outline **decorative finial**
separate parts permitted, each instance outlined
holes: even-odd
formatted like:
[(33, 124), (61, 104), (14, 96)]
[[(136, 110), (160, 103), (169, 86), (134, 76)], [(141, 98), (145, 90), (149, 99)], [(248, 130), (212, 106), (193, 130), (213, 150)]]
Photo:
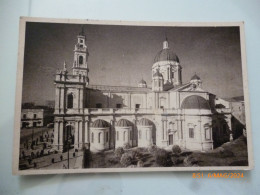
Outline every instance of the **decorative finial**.
[(163, 43), (163, 49), (168, 49), (169, 48), (167, 35), (165, 32), (165, 41)]

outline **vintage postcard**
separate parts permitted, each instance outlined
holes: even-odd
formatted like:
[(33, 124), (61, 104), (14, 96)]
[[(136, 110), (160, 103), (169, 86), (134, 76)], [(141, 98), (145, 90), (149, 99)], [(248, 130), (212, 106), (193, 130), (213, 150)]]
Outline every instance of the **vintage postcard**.
[(32, 174), (82, 173), (101, 172), (171, 171), (224, 170), (249, 170), (253, 168), (253, 159), (248, 90), (244, 30), (244, 22), (230, 23), (193, 23), (149, 22), (98, 21), (84, 20), (31, 18), (21, 17), (20, 23), (14, 139), (13, 174), (23, 175)]

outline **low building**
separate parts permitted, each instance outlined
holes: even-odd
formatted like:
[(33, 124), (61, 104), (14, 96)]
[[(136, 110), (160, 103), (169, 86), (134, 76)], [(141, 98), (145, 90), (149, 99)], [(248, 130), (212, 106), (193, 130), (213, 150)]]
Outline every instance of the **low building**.
[(45, 108), (40, 108), (34, 107), (36, 108), (22, 108), (21, 115), (21, 128), (40, 127), (46, 126), (47, 124), (52, 123), (53, 123), (53, 112), (51, 109)]

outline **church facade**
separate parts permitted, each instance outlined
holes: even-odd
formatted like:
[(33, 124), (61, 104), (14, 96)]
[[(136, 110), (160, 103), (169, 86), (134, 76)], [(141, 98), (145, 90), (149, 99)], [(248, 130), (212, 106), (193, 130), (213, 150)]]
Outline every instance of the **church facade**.
[(155, 144), (159, 147), (167, 148), (178, 144), (182, 149), (205, 151), (213, 149), (214, 136), (223, 136), (223, 129), (228, 129), (228, 136), (232, 141), (231, 116), (231, 110), (228, 106), (224, 108), (215, 108), (220, 100), (215, 95), (203, 90), (201, 78), (195, 74), (188, 83), (182, 83), (182, 67), (178, 57), (170, 48), (167, 39), (163, 42), (162, 49), (155, 56), (151, 74), (152, 80), (152, 87), (148, 87), (146, 82), (142, 79), (135, 87), (125, 86), (90, 85), (88, 74), (89, 70), (88, 63), (88, 49), (84, 32), (81, 32), (77, 37), (77, 42), (74, 49), (74, 61), (72, 67), (72, 74), (68, 72), (65, 62), (63, 70), (57, 71), (55, 78), (55, 99), (54, 144), (57, 149), (61, 151), (65, 149), (68, 142), (73, 145), (74, 149), (80, 149), (87, 147), (94, 152), (117, 148), (118, 147), (148, 147)]

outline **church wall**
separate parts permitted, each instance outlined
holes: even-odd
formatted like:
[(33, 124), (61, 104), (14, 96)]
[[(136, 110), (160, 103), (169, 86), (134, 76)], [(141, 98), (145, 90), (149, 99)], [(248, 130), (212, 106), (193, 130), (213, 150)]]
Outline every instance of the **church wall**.
[(169, 93), (159, 93), (158, 105), (160, 105), (157, 107), (166, 109), (170, 107), (169, 97)]
[(146, 96), (145, 94), (141, 94), (133, 93), (135, 94), (131, 94), (131, 108), (136, 108), (136, 105), (140, 105), (139, 109), (140, 108), (146, 108)]
[[(102, 108), (117, 108), (117, 104), (118, 106), (120, 103), (121, 108), (135, 108), (136, 104), (140, 104), (140, 108), (147, 108), (148, 103), (147, 98), (147, 94), (145, 93), (119, 92), (108, 92), (97, 90), (87, 90), (86, 95), (86, 107), (91, 108), (96, 108), (98, 104), (102, 104)], [(148, 105), (151, 105), (150, 101)]]
[(147, 107), (148, 109), (152, 109), (154, 106), (154, 100), (155, 102), (154, 97), (154, 93), (148, 93), (147, 96)]
[[(184, 125), (184, 147), (191, 150), (208, 150), (212, 149), (213, 145), (212, 144), (212, 131), (211, 127), (212, 121), (211, 117), (205, 116), (195, 116), (187, 115), (189, 116), (185, 116)], [(206, 139), (205, 134), (205, 127), (209, 128), (210, 134), (210, 139)]]

